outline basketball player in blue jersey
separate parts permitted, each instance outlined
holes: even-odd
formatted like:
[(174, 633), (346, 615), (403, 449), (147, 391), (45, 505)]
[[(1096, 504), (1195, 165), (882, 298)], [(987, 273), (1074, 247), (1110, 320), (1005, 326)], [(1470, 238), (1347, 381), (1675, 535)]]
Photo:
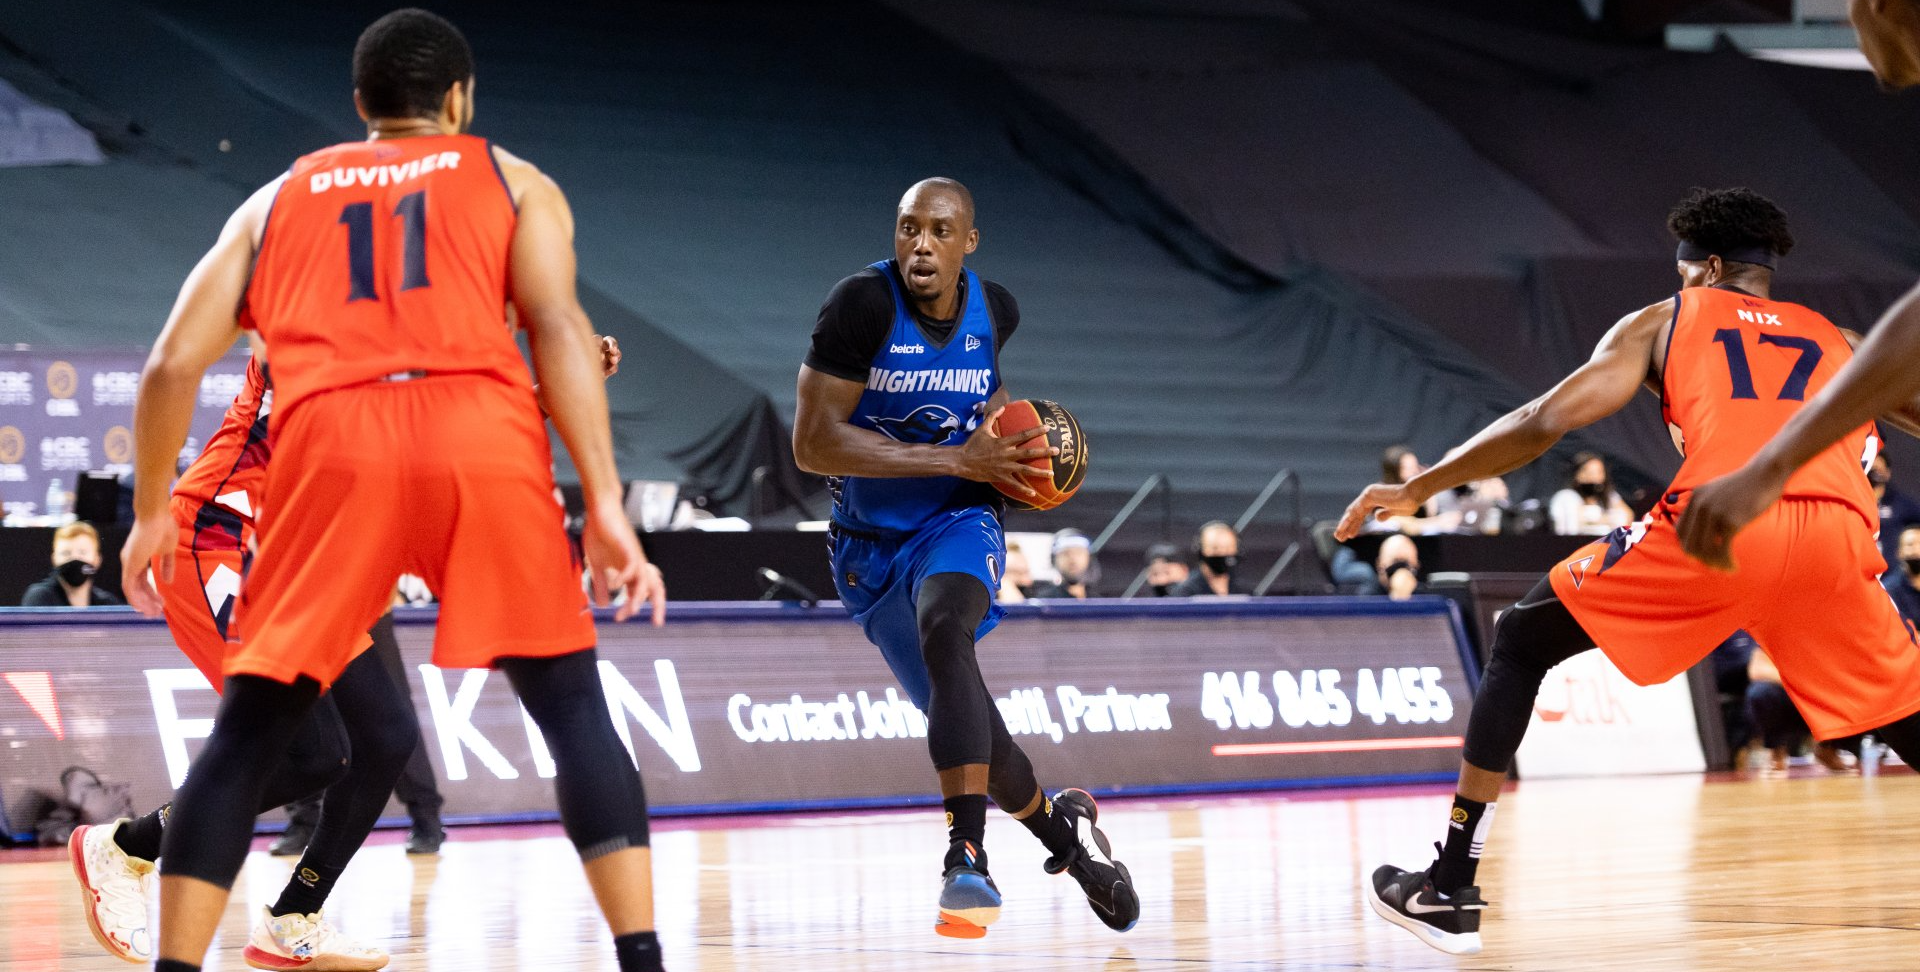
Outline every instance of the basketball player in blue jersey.
[(1003, 617), (994, 601), (1006, 552), (996, 483), (1031, 492), (1023, 478), (1037, 472), (1022, 461), (1053, 452), (1033, 431), (999, 436), (995, 420), (1009, 399), (999, 377), (998, 351), (1018, 325), (1018, 308), (1009, 292), (963, 268), (964, 257), (979, 245), (971, 194), (955, 180), (934, 177), (910, 187), (897, 208), (893, 259), (875, 264), (837, 284), (822, 307), (798, 383), (793, 451), (802, 469), (833, 478), (832, 565), (841, 600), (885, 658), (896, 678), (928, 720), (928, 743), (950, 826), (936, 932), (950, 937), (978, 939), (998, 916), (1001, 897), (989, 874), (983, 843), (988, 798), (1027, 827), (1049, 850), (1048, 873), (1068, 872), (1081, 884), (1097, 917), (1123, 932), (1137, 922), (1139, 903), (1126, 867), (1113, 859), (1091, 795), (1073, 788), (1047, 799), (1026, 756), (1011, 738), (977, 665), (975, 646)]

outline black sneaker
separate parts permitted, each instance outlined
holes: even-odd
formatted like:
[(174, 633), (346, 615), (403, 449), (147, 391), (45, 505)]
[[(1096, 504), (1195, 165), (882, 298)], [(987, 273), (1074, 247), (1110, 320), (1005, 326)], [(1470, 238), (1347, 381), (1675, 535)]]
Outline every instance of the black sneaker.
[(1068, 873), (1080, 884), (1094, 913), (1110, 928), (1122, 932), (1132, 929), (1139, 919), (1139, 901), (1126, 866), (1111, 857), (1110, 843), (1102, 831), (1095, 826), (1098, 813), (1096, 802), (1088, 792), (1077, 788), (1064, 790), (1052, 798), (1053, 812), (1062, 816), (1075, 835), (1078, 844), (1067, 854), (1049, 858), (1043, 865), (1048, 873)]
[(437, 855), (446, 839), (446, 833), (439, 824), (428, 822), (415, 822), (411, 828), (405, 846), (405, 852), (410, 855)]
[(1449, 895), (1443, 895), (1434, 890), (1427, 871), (1409, 872), (1384, 864), (1362, 886), (1374, 911), (1387, 920), (1412, 933), (1423, 942), (1441, 951), (1455, 955), (1478, 954), (1483, 947), (1479, 930), (1481, 913), (1487, 906), (1477, 887), (1464, 887)]
[(946, 859), (935, 932), (945, 937), (975, 939), (985, 937), (988, 926), (997, 921), (1002, 903), (1000, 892), (986, 871), (986, 855), (969, 841), (956, 841), (951, 844)]

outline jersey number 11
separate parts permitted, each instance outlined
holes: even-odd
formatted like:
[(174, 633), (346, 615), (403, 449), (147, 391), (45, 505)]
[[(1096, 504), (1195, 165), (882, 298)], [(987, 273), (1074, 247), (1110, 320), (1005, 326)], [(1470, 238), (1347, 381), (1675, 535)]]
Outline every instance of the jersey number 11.
[[(379, 300), (375, 285), (374, 212), (372, 202), (357, 202), (344, 206), (338, 221), (348, 227), (348, 253), (351, 287), (349, 301)], [(426, 265), (425, 243), (426, 191), (422, 189), (404, 196), (398, 202), (391, 216), (403, 219), (402, 291), (430, 286)]]

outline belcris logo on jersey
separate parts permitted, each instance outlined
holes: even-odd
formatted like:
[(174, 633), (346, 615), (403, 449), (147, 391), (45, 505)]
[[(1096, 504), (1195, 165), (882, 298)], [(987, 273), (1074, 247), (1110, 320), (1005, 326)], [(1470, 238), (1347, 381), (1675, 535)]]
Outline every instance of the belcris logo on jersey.
[(951, 410), (941, 405), (934, 404), (917, 407), (905, 417), (899, 418), (868, 416), (880, 432), (897, 441), (910, 444), (923, 444), (942, 445), (960, 440), (977, 425), (977, 421), (964, 421)]
[(892, 370), (873, 368), (866, 387), (871, 390), (890, 393), (910, 393), (930, 391), (951, 391), (982, 395), (989, 394), (993, 374), (991, 369), (960, 369)]
[(926, 349), (924, 345), (915, 343), (910, 345), (898, 344), (889, 345), (889, 353), (902, 354), (920, 354), (925, 353)]

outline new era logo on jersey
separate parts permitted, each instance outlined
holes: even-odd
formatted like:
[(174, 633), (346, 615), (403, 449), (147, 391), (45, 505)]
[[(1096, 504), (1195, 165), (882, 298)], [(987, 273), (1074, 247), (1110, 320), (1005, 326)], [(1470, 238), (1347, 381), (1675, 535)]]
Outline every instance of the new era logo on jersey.
[(1777, 314), (1743, 310), (1737, 310), (1736, 312), (1740, 320), (1747, 322), (1775, 326), (1785, 326)]
[(964, 421), (948, 408), (936, 404), (917, 407), (907, 415), (899, 418), (874, 416), (867, 417), (879, 431), (893, 439), (904, 443), (941, 445), (959, 441), (974, 426), (974, 422)]
[(894, 344), (889, 347), (889, 353), (902, 354), (918, 354), (925, 353), (926, 347), (921, 344), (901, 345), (903, 344)]
[(970, 352), (977, 351), (982, 345), (981, 339), (973, 335), (966, 335), (964, 343), (964, 347), (965, 351)]

